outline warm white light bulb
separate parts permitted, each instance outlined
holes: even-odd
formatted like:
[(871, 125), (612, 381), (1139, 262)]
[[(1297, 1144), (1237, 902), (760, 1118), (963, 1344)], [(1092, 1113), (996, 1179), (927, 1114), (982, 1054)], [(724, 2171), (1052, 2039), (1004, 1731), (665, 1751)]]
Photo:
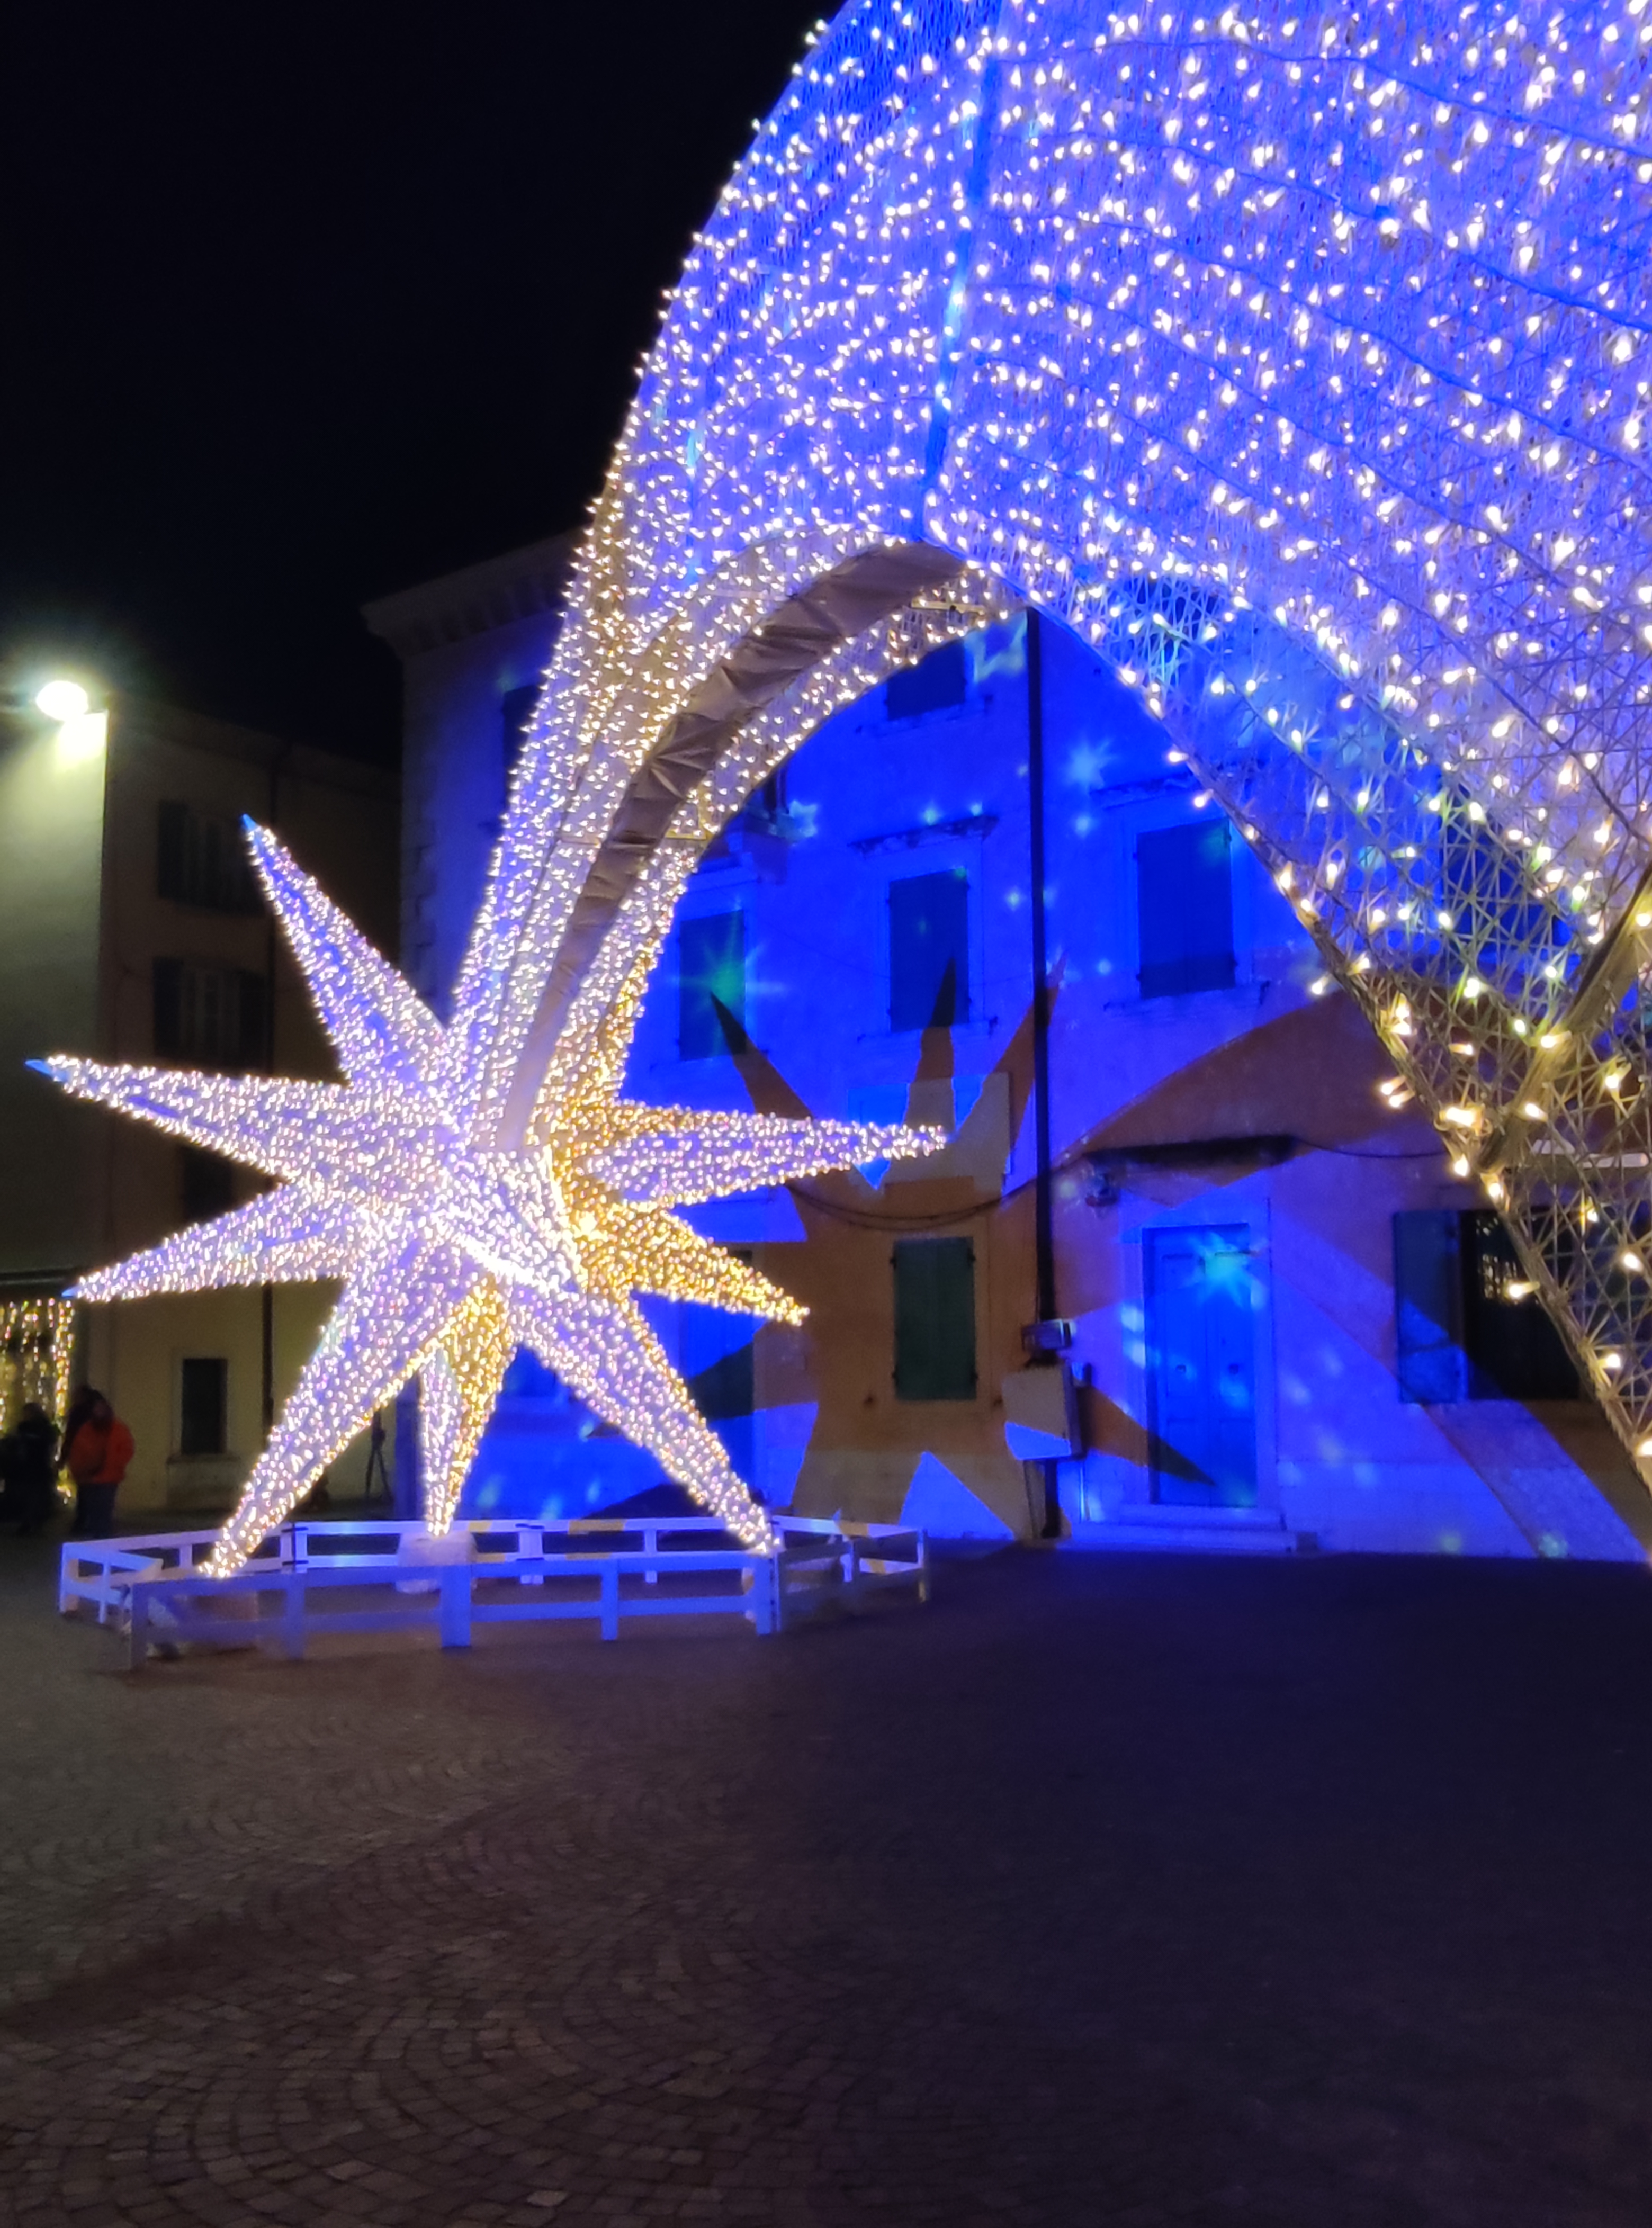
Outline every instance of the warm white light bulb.
[(37, 692), (34, 700), (37, 709), (48, 718), (61, 722), (81, 718), (90, 710), (90, 697), (85, 688), (73, 680), (60, 677), (48, 681)]

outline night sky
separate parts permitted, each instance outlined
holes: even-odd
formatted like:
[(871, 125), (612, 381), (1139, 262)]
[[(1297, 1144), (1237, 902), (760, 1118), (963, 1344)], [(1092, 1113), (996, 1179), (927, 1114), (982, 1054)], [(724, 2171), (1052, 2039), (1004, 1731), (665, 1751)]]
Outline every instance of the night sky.
[(360, 602), (575, 523), (595, 493), (667, 288), (728, 170), (784, 85), (821, 0), (450, 0), (445, 7), (185, 8), (159, 6), (18, 10), (10, 35), (4, 160), (12, 166), (2, 366), (10, 392), (0, 474), (0, 656), (12, 695), (54, 661), (145, 694), (370, 757), (394, 755), (399, 701), (395, 662), (360, 623)]

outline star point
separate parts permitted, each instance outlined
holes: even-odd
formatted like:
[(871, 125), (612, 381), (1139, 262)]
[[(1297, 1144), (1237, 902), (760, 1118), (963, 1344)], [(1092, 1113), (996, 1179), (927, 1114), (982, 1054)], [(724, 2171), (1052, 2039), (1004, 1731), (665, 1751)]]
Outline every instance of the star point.
[(772, 1546), (769, 1519), (699, 1412), (637, 1303), (637, 1294), (689, 1301), (794, 1324), (804, 1312), (771, 1279), (690, 1229), (676, 1209), (856, 1162), (934, 1150), (940, 1134), (892, 1126), (704, 1112), (623, 1100), (619, 1085), (645, 967), (637, 968), (601, 1026), (557, 1048), (539, 1087), (529, 1136), (518, 1150), (502, 1149), (473, 1108), (481, 1101), (464, 1066), (489, 1057), (486, 1037), (446, 1028), (264, 828), (247, 823), (255, 868), (303, 974), (345, 1079), (317, 1083), (57, 1058), (36, 1064), (70, 1094), (116, 1109), (263, 1173), (274, 1189), (80, 1282), (74, 1296), (93, 1301), (248, 1284), (337, 1278), (340, 1297), (219, 1540), (210, 1568), (234, 1572), (371, 1418), (416, 1376), (420, 1385), (420, 1461), (425, 1521), (434, 1534), (450, 1527), (514, 1351), (526, 1345), (600, 1416), (656, 1456), (664, 1469), (750, 1546)]

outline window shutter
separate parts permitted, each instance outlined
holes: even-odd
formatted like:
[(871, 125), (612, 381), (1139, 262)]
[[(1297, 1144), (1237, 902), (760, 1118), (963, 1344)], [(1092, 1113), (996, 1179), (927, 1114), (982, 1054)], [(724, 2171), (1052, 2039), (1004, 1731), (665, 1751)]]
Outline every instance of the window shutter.
[(897, 1398), (905, 1400), (966, 1400), (974, 1399), (977, 1386), (973, 1241), (965, 1238), (897, 1240), (892, 1255), (894, 1290), (894, 1383)]
[(885, 685), (886, 714), (890, 720), (915, 718), (936, 711), (957, 707), (965, 702), (967, 691), (967, 658), (964, 643), (961, 639), (941, 646), (916, 665), (895, 672)]
[(226, 1450), (227, 1362), (221, 1358), (186, 1358), (181, 1362), (179, 1453), (185, 1457), (215, 1456)]
[(685, 1379), (690, 1396), (701, 1414), (709, 1423), (750, 1416), (755, 1410), (755, 1341), (749, 1340)]
[(200, 815), (182, 801), (163, 801), (157, 807), (157, 895), (172, 901), (222, 912), (256, 912), (261, 909), (261, 894), (247, 855), (242, 828), (235, 819)]
[(1393, 1217), (1399, 1396), (1406, 1402), (1431, 1403), (1462, 1400), (1467, 1393), (1465, 1357), (1463, 1348), (1462, 1272), (1459, 1249), (1459, 1215), (1456, 1210), (1406, 1210)]
[(737, 909), (727, 912), (684, 919), (678, 931), (679, 1000), (679, 1054), (684, 1060), (717, 1057), (729, 1048), (714, 1001), (721, 1005), (743, 1028), (745, 1021), (746, 957), (744, 914)]
[(1534, 1291), (1511, 1298), (1509, 1290), (1527, 1281), (1506, 1229), (1495, 1211), (1479, 1210), (1463, 1214), (1460, 1232), (1464, 1349), (1468, 1358), (1468, 1397), (1524, 1400), (1577, 1399), (1579, 1390), (1578, 1373), (1556, 1328)]
[(267, 984), (263, 975), (249, 970), (237, 970), (236, 992), (236, 1014), (238, 1025), (233, 1043), (226, 1043), (225, 1054), (240, 1067), (260, 1068), (269, 1065)]
[(1575, 1399), (1579, 1388), (1576, 1367), (1535, 1292), (1511, 1297), (1511, 1289), (1527, 1283), (1510, 1239), (1494, 1211), (1418, 1210), (1397, 1213), (1393, 1218), (1398, 1368), (1401, 1399), (1420, 1402), (1494, 1399), (1528, 1400)]
[(933, 1023), (949, 967), (951, 970), (951, 1023), (967, 1021), (970, 1012), (969, 961), (969, 881), (960, 868), (893, 880), (888, 888), (890, 968), (890, 1028), (896, 1032), (925, 1028)]
[(1227, 822), (1219, 819), (1143, 832), (1137, 841), (1137, 855), (1141, 993), (1144, 998), (1233, 986), (1234, 979), (1230, 831)]
[(157, 805), (157, 891), (161, 898), (180, 902), (188, 900), (186, 853), (189, 808), (182, 803), (163, 801)]

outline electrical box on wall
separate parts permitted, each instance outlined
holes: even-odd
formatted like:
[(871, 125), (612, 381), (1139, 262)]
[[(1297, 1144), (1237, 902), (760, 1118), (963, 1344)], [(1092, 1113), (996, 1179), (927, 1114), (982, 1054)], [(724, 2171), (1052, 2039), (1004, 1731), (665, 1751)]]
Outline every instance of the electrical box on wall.
[(1070, 1366), (1063, 1360), (1057, 1367), (1036, 1366), (1006, 1374), (1001, 1386), (1005, 1413), (1004, 1438), (1010, 1455), (1025, 1462), (1068, 1459), (1082, 1452), (1075, 1391)]

